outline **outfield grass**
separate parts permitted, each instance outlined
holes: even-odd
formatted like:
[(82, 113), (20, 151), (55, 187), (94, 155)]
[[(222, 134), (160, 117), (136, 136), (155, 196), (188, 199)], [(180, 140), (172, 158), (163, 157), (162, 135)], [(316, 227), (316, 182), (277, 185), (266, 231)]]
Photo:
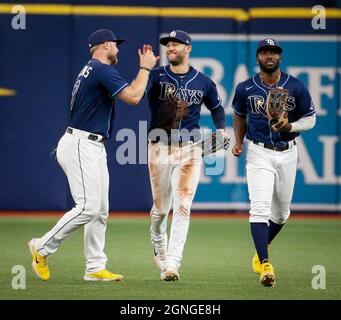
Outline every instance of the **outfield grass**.
[[(52, 278), (47, 282), (42, 282), (31, 272), (31, 257), (27, 248), (27, 241), (35, 236), (40, 236), (54, 225), (56, 218), (0, 218), (0, 241), (1, 245), (0, 266), (0, 299), (142, 299), (146, 300), (193, 299), (203, 300), (258, 299), (341, 299), (341, 220), (324, 220), (320, 219), (308, 220), (290, 220), (272, 246), (270, 253), (271, 261), (276, 268), (277, 283), (275, 288), (264, 288), (260, 286), (257, 275), (252, 272), (250, 263), (254, 251), (247, 219), (192, 219), (189, 235), (180, 272), (180, 281), (173, 283), (159, 281), (159, 273), (153, 261), (149, 235), (149, 218), (111, 218), (108, 223), (106, 249), (109, 260), (108, 269), (126, 276), (123, 283), (91, 283), (83, 281), (84, 266), (83, 245), (83, 231), (80, 230), (65, 242), (57, 252), (48, 259)], [(26, 269), (26, 290), (13, 290), (11, 284), (13, 275), (11, 271), (14, 265), (23, 265)], [(312, 290), (311, 282), (314, 276), (311, 269), (315, 265), (323, 265), (326, 270), (326, 290)]]

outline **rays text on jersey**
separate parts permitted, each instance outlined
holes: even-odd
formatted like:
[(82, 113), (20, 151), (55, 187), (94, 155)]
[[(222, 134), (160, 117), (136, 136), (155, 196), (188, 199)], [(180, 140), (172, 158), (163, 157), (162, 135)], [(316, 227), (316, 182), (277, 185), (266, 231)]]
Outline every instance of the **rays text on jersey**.
[[(266, 118), (267, 116), (265, 110), (265, 99), (263, 96), (257, 95), (249, 95), (248, 98), (250, 104), (251, 112), (254, 114), (263, 114)], [(295, 109), (296, 105), (295, 103), (295, 99), (293, 96), (289, 96), (287, 101), (286, 108), (287, 111), (291, 111)]]
[(202, 101), (204, 95), (203, 91), (199, 90), (194, 90), (183, 88), (177, 88), (174, 84), (166, 82), (160, 82), (160, 94), (159, 98), (163, 100), (172, 100), (168, 95), (172, 95), (175, 99), (187, 102), (190, 105), (194, 103), (199, 105)]

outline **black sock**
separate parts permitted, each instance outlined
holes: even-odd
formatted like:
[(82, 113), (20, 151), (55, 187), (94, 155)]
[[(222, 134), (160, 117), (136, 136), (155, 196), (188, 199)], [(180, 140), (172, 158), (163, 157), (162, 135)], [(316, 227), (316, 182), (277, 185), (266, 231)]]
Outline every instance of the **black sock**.
[(268, 226), (266, 223), (250, 223), (251, 228), (251, 232), (254, 242), (258, 256), (261, 262), (264, 260), (268, 260), (268, 252), (267, 248), (269, 235)]
[(277, 224), (270, 220), (269, 219), (268, 236), (268, 245), (273, 240), (280, 231), (284, 225), (285, 224), (279, 225), (281, 224)]

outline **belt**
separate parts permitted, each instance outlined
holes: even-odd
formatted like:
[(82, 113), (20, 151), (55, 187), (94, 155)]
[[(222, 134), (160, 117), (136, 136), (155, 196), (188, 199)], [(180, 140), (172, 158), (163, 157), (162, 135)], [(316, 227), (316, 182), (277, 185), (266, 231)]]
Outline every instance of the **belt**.
[(74, 129), (70, 127), (68, 127), (66, 131), (68, 132), (66, 133), (72, 134), (74, 135), (78, 133), (79, 136), (83, 136), (92, 141), (103, 143), (107, 140), (103, 137), (103, 136), (95, 134), (90, 133), (76, 129)]
[(275, 151), (279, 151), (281, 152), (289, 149), (296, 145), (296, 141), (294, 139), (293, 141), (289, 141), (289, 142), (282, 146), (274, 146), (270, 144), (265, 144), (261, 142), (253, 141), (252, 142), (257, 145), (262, 147), (268, 149)]

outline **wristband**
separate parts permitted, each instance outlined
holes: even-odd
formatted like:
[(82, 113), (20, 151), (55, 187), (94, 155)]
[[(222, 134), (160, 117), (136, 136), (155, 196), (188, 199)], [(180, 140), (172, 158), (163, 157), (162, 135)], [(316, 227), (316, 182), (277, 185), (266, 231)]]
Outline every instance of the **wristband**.
[(152, 70), (146, 67), (142, 66), (141, 65), (140, 69), (145, 70), (149, 72)]

